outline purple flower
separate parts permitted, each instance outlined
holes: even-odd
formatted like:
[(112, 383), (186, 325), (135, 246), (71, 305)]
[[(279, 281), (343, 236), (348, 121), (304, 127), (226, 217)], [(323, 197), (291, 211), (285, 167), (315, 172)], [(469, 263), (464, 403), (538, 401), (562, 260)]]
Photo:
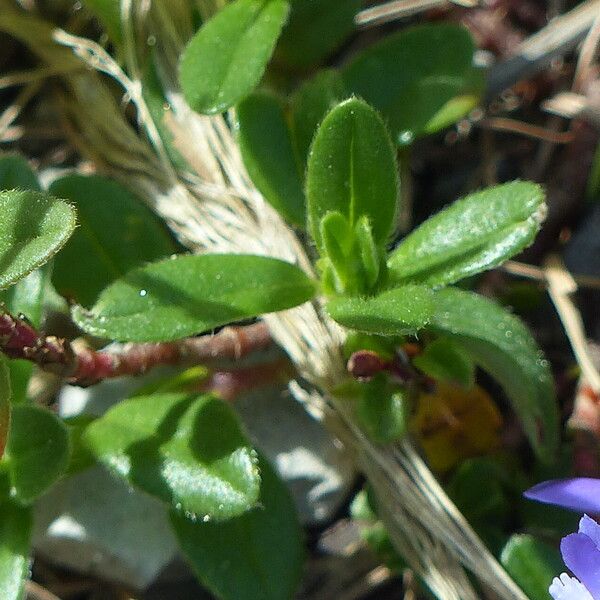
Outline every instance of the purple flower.
[[(585, 514), (580, 521), (578, 531), (563, 538), (560, 546), (563, 559), (566, 565), (576, 578), (571, 577), (564, 573), (553, 581), (549, 589), (550, 593), (555, 600), (600, 600), (600, 524)], [(527, 498), (581, 512), (600, 514), (600, 479), (582, 478), (547, 481), (537, 485), (524, 493)]]

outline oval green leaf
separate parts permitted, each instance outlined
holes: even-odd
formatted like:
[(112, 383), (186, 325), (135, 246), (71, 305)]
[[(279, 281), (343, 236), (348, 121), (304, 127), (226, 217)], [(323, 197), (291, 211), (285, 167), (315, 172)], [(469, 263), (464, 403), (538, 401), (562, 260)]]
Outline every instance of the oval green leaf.
[(420, 134), (431, 133), (461, 117), (477, 103), (481, 87), (481, 83), (473, 66), (474, 43), (467, 29), (453, 24), (442, 23), (421, 25), (387, 36), (361, 53), (344, 68), (343, 75), (348, 89), (363, 98), (380, 111), (388, 120), (395, 143), (402, 145), (410, 144)]
[(87, 176), (71, 174), (53, 182), (49, 193), (73, 202), (78, 212), (78, 227), (54, 261), (52, 281), (60, 293), (86, 306), (91, 305), (104, 287), (130, 270), (144, 263), (171, 255), (176, 248), (167, 231), (146, 206), (115, 181), (97, 175)]
[(433, 311), (433, 292), (427, 287), (416, 285), (408, 285), (383, 292), (376, 296), (366, 298), (356, 297), (340, 297), (330, 300), (326, 307), (328, 312), (333, 319), (344, 326), (362, 331), (383, 335), (398, 335), (413, 334), (428, 323)]
[(76, 218), (74, 209), (68, 203), (41, 192), (18, 190), (0, 192), (0, 289), (13, 284), (50, 259), (65, 243), (75, 228)]
[(384, 124), (379, 115), (367, 104), (361, 100), (353, 98), (341, 103), (326, 116), (315, 135), (308, 162), (307, 181), (308, 223), (310, 231), (319, 249), (323, 250), (319, 223), (328, 212), (337, 211), (346, 217), (352, 228), (363, 215), (369, 220), (375, 242), (380, 246), (385, 245), (394, 227), (397, 208), (399, 184), (394, 150)]
[(551, 600), (548, 588), (554, 577), (564, 570), (559, 551), (528, 534), (516, 534), (511, 537), (502, 551), (500, 560), (505, 569), (525, 593), (530, 600)]
[(245, 165), (252, 180), (268, 202), (289, 222), (304, 229), (306, 222), (303, 174), (303, 167), (296, 157), (291, 135), (282, 104), (274, 95), (262, 92), (251, 94), (236, 107), (239, 125), (239, 143)]
[(72, 314), (75, 321), (83, 330), (92, 335), (122, 341), (169, 341), (200, 333), (236, 321), (290, 308), (308, 301), (315, 294), (315, 284), (297, 266), (272, 258), (248, 255), (183, 255), (133, 270), (104, 290), (93, 308), (89, 311), (79, 306), (74, 307)]
[(134, 398), (121, 402), (89, 426), (83, 437), (84, 445), (114, 473), (148, 493), (170, 504), (178, 510), (200, 519), (227, 519), (245, 512), (254, 506), (259, 495), (260, 479), (255, 453), (243, 435), (235, 415), (226, 404), (212, 396), (167, 393)]
[(171, 516), (172, 525), (183, 552), (199, 579), (215, 596), (224, 600), (286, 600), (293, 597), (301, 574), (303, 559), (302, 534), (291, 497), (285, 486), (265, 460), (261, 458), (259, 463), (262, 479), (258, 506), (244, 514), (224, 522), (194, 522), (181, 514), (173, 512)]
[(180, 83), (185, 97), (191, 108), (200, 113), (211, 114), (222, 112), (246, 96), (259, 82), (272, 53), (288, 14), (289, 6), (287, 0), (236, 0), (218, 13), (197, 32), (187, 46), (181, 58), (180, 67)]
[(529, 182), (516, 181), (476, 192), (458, 201), (430, 218), (407, 236), (391, 254), (388, 261), (390, 279), (397, 282), (411, 281), (436, 286), (443, 286), (474, 274), (497, 266), (532, 243), (545, 216), (544, 192), (540, 186)]
[(11, 496), (23, 503), (30, 503), (49, 488), (65, 471), (69, 462), (70, 446), (67, 428), (55, 414), (46, 409), (32, 405), (18, 405), (13, 407), (12, 411), (9, 437), (4, 459), (10, 476)]
[(531, 334), (521, 320), (493, 302), (479, 295), (453, 288), (446, 288), (436, 292), (434, 297), (435, 309), (430, 326), (436, 332), (450, 335), (453, 341), (460, 344), (476, 364), (485, 370), (501, 384), (522, 424), (525, 432), (537, 456), (546, 463), (554, 460), (559, 440), (559, 418), (552, 377), (549, 367)]
[(0, 157), (0, 190), (11, 190), (17, 188), (39, 191), (40, 187), (36, 176), (26, 159), (22, 156), (18, 154), (8, 154)]
[(29, 576), (30, 566), (29, 554), (30, 550), (30, 541), (32, 525), (32, 508), (20, 506), (4, 498), (0, 503), (0, 597), (4, 600), (23, 600), (25, 593), (25, 582)]

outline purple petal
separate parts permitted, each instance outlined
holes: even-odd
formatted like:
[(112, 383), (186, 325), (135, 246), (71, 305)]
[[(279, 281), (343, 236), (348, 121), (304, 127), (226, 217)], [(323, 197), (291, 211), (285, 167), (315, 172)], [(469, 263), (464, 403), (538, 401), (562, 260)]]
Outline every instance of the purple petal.
[(559, 579), (557, 576), (550, 585), (549, 592), (554, 600), (595, 600), (577, 579), (570, 577), (565, 573), (562, 573)]
[(562, 539), (560, 547), (564, 562), (571, 571), (584, 585), (595, 599), (600, 600), (600, 552), (593, 541), (583, 533), (576, 533), (569, 535)]
[(595, 514), (600, 514), (600, 479), (592, 478), (572, 478), (570, 479), (552, 480), (541, 483), (524, 492), (524, 496), (530, 499), (549, 504), (553, 504), (582, 513)]
[(593, 519), (586, 515), (584, 515), (580, 521), (579, 526), (579, 533), (584, 534), (588, 537), (595, 543), (596, 547), (600, 550), (600, 525)]

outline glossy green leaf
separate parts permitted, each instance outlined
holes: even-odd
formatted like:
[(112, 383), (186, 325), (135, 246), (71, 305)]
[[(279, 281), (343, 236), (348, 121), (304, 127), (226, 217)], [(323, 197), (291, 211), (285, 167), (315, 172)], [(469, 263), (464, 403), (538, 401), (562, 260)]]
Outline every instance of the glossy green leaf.
[(121, 402), (88, 427), (83, 437), (84, 443), (97, 458), (116, 474), (145, 491), (170, 504), (178, 510), (202, 519), (225, 519), (241, 514), (254, 506), (259, 494), (260, 480), (255, 453), (243, 435), (235, 415), (226, 404), (212, 396), (167, 393), (134, 398)]
[(386, 335), (394, 335), (413, 334), (428, 323), (434, 308), (432, 300), (433, 294), (430, 289), (423, 286), (413, 285), (408, 285), (386, 291), (376, 296), (364, 298), (358, 297), (340, 297), (331, 299), (326, 306), (328, 312), (333, 319), (347, 327), (371, 333)]
[(7, 154), (0, 156), (0, 190), (11, 190), (16, 188), (30, 190), (39, 191), (40, 187), (36, 176), (26, 159), (22, 156), (18, 154)]
[(413, 364), (427, 375), (437, 380), (456, 383), (467, 389), (471, 388), (474, 384), (475, 368), (473, 361), (468, 354), (460, 345), (454, 343), (450, 338), (440, 338), (427, 345), (421, 354), (413, 358)]
[(371, 226), (375, 242), (380, 246), (384, 246), (394, 228), (398, 197), (398, 178), (394, 150), (382, 120), (376, 112), (363, 101), (353, 98), (338, 105), (325, 117), (316, 134), (308, 161), (307, 182), (308, 222), (310, 231), (319, 249), (323, 250), (320, 228), (321, 219), (329, 212), (337, 211), (346, 217), (353, 228), (362, 215), (367, 217)]
[(202, 26), (186, 47), (180, 62), (180, 83), (185, 97), (191, 108), (200, 113), (211, 114), (222, 112), (246, 96), (259, 82), (272, 53), (288, 14), (289, 6), (287, 0), (235, 0)]
[(68, 203), (41, 192), (14, 190), (0, 193), (0, 289), (13, 284), (50, 259), (65, 243), (74, 230), (76, 218), (74, 209)]
[(303, 165), (303, 171), (305, 170), (310, 146), (319, 125), (327, 113), (348, 96), (342, 77), (338, 71), (332, 69), (319, 72), (311, 79), (303, 83), (293, 96), (291, 100), (292, 126), (297, 154)]
[(11, 397), (10, 374), (6, 362), (3, 358), (0, 358), (0, 459), (2, 458), (8, 439), (10, 425), (11, 407)]
[(292, 0), (292, 8), (289, 21), (283, 31), (276, 50), (276, 56), (278, 60), (295, 67), (307, 67), (320, 62), (336, 49), (355, 28), (354, 19), (362, 4), (361, 0)]
[(463, 198), (430, 218), (405, 238), (389, 257), (388, 264), (391, 279), (399, 282), (410, 281), (425, 283), (434, 286), (445, 285), (498, 265), (530, 244), (539, 230), (546, 212), (543, 189), (534, 183), (517, 181), (485, 189)]
[(502, 551), (501, 556), (501, 563), (509, 574), (525, 593), (530, 600), (551, 600), (548, 588), (554, 577), (564, 570), (558, 550), (544, 543), (530, 535), (518, 534), (512, 536)]
[(68, 199), (75, 204), (78, 216), (78, 227), (65, 246), (55, 259), (52, 281), (60, 293), (86, 306), (91, 305), (104, 287), (130, 270), (146, 262), (165, 257), (173, 253), (175, 248), (172, 240), (167, 231), (150, 210), (118, 183), (104, 177), (95, 175), (89, 176), (70, 174), (54, 182), (49, 191), (55, 196)]
[(463, 116), (477, 101), (480, 87), (473, 65), (474, 44), (467, 29), (453, 24), (442, 23), (416, 26), (385, 37), (362, 52), (345, 67), (343, 74), (348, 89), (360, 96), (379, 110), (388, 120), (395, 142), (401, 145), (411, 143), (417, 136), (431, 132)]
[(453, 341), (462, 345), (465, 351), (469, 353), (473, 361), (498, 380), (504, 389), (522, 423), (524, 430), (538, 457), (547, 462), (553, 460), (558, 446), (558, 429), (559, 419), (551, 372), (548, 365), (531, 334), (520, 320), (493, 302), (479, 295), (453, 288), (446, 288), (434, 293), (435, 312), (431, 320), (431, 328), (439, 333), (450, 335)]
[(85, 5), (99, 20), (105, 29), (108, 35), (113, 42), (117, 44), (121, 44), (123, 35), (121, 23), (121, 16), (120, 0), (84, 0)]
[(285, 218), (291, 223), (299, 227), (305, 227), (306, 219), (303, 183), (303, 170), (295, 155), (291, 135), (282, 104), (275, 96), (263, 92), (251, 94), (236, 107), (239, 124), (239, 143), (245, 165), (252, 180), (268, 202)]
[(44, 408), (32, 405), (16, 405), (12, 410), (9, 438), (4, 459), (10, 476), (11, 496), (24, 503), (32, 502), (52, 485), (64, 472), (68, 464), (70, 449), (67, 428), (55, 414)]
[(271, 312), (287, 309), (309, 300), (315, 293), (314, 283), (296, 266), (276, 259), (249, 255), (207, 255), (181, 255), (176, 258), (151, 264), (130, 272), (104, 290), (93, 308), (88, 311), (80, 307), (73, 307), (73, 319), (84, 331), (95, 336), (124, 341), (165, 341), (178, 339), (206, 331), (225, 324)]
[(7, 499), (1, 499), (0, 504), (0, 597), (4, 600), (23, 600), (25, 596), (25, 582), (29, 575), (30, 560), (29, 556), (32, 525), (32, 516), (30, 508), (20, 506)]
[(288, 491), (265, 460), (261, 458), (260, 463), (262, 482), (258, 506), (242, 515), (220, 523), (198, 521), (194, 522), (177, 513), (172, 513), (172, 524), (183, 552), (200, 580), (216, 596), (224, 600), (287, 600), (292, 598), (300, 577), (303, 558), (302, 536), (293, 504)]
[[(35, 270), (12, 286), (4, 290), (0, 290), (0, 302), (4, 303), (10, 313), (14, 315), (23, 314), (36, 327), (40, 326), (42, 319), (44, 298), (49, 282), (52, 269), (52, 261)], [(22, 359), (12, 359), (7, 362), (9, 368), (12, 392), (12, 402), (17, 403), (25, 401), (28, 382), (33, 371), (33, 364), (29, 361)]]

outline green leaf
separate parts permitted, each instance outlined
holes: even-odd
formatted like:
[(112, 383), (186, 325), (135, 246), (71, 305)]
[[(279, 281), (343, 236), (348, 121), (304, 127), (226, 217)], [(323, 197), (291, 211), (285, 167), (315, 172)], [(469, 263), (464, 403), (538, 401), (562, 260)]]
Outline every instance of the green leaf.
[(260, 479), (254, 451), (243, 435), (235, 415), (227, 405), (214, 397), (167, 393), (129, 399), (118, 404), (89, 426), (83, 437), (84, 443), (97, 458), (116, 474), (150, 494), (195, 517), (206, 519), (227, 519), (245, 512), (254, 506), (259, 495)]
[(16, 188), (39, 191), (40, 187), (36, 176), (26, 159), (22, 156), (18, 154), (8, 154), (0, 156), (0, 190), (11, 190)]
[(283, 31), (276, 50), (276, 58), (293, 67), (307, 67), (320, 62), (336, 49), (354, 29), (354, 17), (360, 9), (362, 4), (361, 0), (292, 0), (292, 8), (289, 21)]
[(118, 45), (122, 43), (123, 34), (121, 24), (120, 0), (85, 0), (84, 4), (99, 20), (105, 29), (109, 37), (114, 43)]
[(95, 306), (89, 311), (79, 307), (73, 308), (73, 319), (84, 331), (95, 336), (124, 341), (165, 341), (179, 339), (239, 320), (290, 308), (309, 300), (315, 293), (314, 283), (297, 267), (289, 263), (267, 257), (247, 255), (208, 255), (182, 255), (172, 259), (151, 264), (132, 271), (112, 284), (101, 293)]
[(434, 331), (451, 336), (453, 341), (463, 346), (474, 362), (500, 382), (504, 389), (523, 425), (524, 430), (535, 452), (541, 460), (548, 462), (554, 459), (559, 440), (558, 431), (559, 419), (552, 377), (548, 364), (527, 328), (519, 319), (491, 301), (479, 295), (453, 288), (447, 288), (437, 291), (434, 296), (435, 310), (430, 326)]
[(474, 384), (475, 368), (473, 361), (469, 355), (460, 345), (454, 343), (450, 338), (439, 338), (426, 346), (423, 353), (413, 358), (413, 364), (427, 375), (437, 380), (456, 383), (469, 390)]
[(428, 323), (433, 311), (433, 292), (424, 286), (414, 285), (408, 285), (386, 291), (376, 296), (364, 298), (356, 297), (340, 297), (331, 299), (326, 306), (328, 312), (333, 319), (347, 327), (371, 333), (386, 335), (397, 335), (412, 334), (422, 328)]
[(237, 114), (239, 122), (239, 143), (245, 165), (251, 178), (265, 198), (279, 213), (291, 223), (302, 228), (306, 225), (305, 203), (303, 184), (303, 170), (296, 159), (290, 131), (287, 123), (282, 104), (275, 96), (263, 92), (251, 94), (237, 106)]
[(564, 570), (560, 556), (558, 551), (530, 535), (518, 534), (512, 536), (502, 551), (501, 556), (501, 563), (510, 575), (525, 593), (530, 600), (551, 600), (548, 588), (554, 577)]
[(267, 462), (261, 458), (260, 463), (262, 478), (259, 505), (245, 514), (221, 523), (193, 521), (180, 514), (172, 513), (172, 524), (182, 549), (199, 579), (216, 596), (224, 600), (287, 600), (292, 598), (300, 577), (303, 557), (302, 535), (289, 493)]
[(13, 284), (50, 259), (64, 244), (75, 229), (75, 210), (67, 203), (40, 192), (17, 190), (0, 192), (0, 289)]
[(0, 503), (0, 597), (4, 600), (23, 600), (25, 596), (24, 584), (29, 575), (29, 568), (30, 564), (29, 555), (32, 524), (31, 508), (20, 506), (7, 499), (3, 499)]
[(445, 285), (498, 265), (530, 244), (539, 230), (546, 212), (543, 189), (534, 183), (517, 181), (479, 191), (460, 200), (430, 218), (405, 238), (391, 254), (388, 263), (390, 279), (399, 282), (412, 281), (437, 286)]
[(24, 503), (32, 502), (52, 485), (64, 472), (68, 464), (70, 449), (67, 428), (55, 414), (46, 409), (32, 405), (16, 405), (12, 410), (9, 438), (4, 460), (10, 476), (11, 496)]
[(2, 458), (7, 442), (9, 434), (11, 411), (11, 397), (10, 374), (6, 362), (3, 358), (0, 358), (0, 459)]
[(390, 383), (389, 379), (382, 375), (378, 375), (368, 382), (361, 385), (361, 391), (357, 407), (357, 416), (361, 424), (374, 441), (385, 444), (399, 440), (407, 433), (410, 414), (410, 404), (405, 391)]
[(303, 83), (293, 96), (291, 100), (292, 124), (297, 155), (302, 162), (304, 171), (306, 167), (310, 146), (319, 125), (327, 113), (348, 96), (342, 77), (338, 71), (332, 69), (318, 72), (313, 78)]
[(319, 249), (323, 250), (320, 228), (321, 219), (329, 212), (338, 211), (347, 218), (352, 228), (363, 215), (367, 217), (371, 226), (374, 239), (378, 246), (384, 246), (394, 228), (398, 197), (398, 178), (394, 150), (382, 120), (376, 112), (363, 101), (353, 98), (341, 103), (326, 116), (316, 134), (308, 161), (307, 182), (308, 222), (310, 231)]
[(259, 82), (272, 53), (288, 14), (289, 6), (287, 0), (237, 0), (227, 6), (200, 28), (187, 46), (180, 61), (180, 83), (185, 97), (191, 108), (200, 113), (211, 114), (222, 112), (246, 96)]
[(348, 64), (343, 71), (344, 79), (349, 90), (365, 99), (382, 113), (389, 122), (393, 137), (400, 146), (411, 143), (416, 137), (425, 133), (431, 133), (461, 117), (476, 104), (481, 88), (473, 65), (474, 44), (469, 32), (463, 27), (445, 23), (420, 25), (386, 37), (369, 47)]
[[(44, 296), (48, 286), (52, 269), (52, 261), (32, 272), (13, 286), (4, 290), (0, 290), (0, 300), (6, 307), (11, 314), (23, 314), (35, 327), (39, 327), (42, 320)], [(12, 392), (12, 403), (25, 402), (28, 383), (33, 370), (33, 365), (30, 361), (18, 359), (12, 359), (7, 362), (9, 368)]]
[(144, 263), (168, 256), (174, 252), (174, 245), (167, 231), (146, 206), (115, 181), (96, 175), (88, 176), (70, 174), (54, 182), (50, 188), (51, 194), (72, 201), (77, 209), (79, 226), (54, 261), (53, 282), (60, 293), (87, 306), (91, 305), (104, 287), (130, 270)]

